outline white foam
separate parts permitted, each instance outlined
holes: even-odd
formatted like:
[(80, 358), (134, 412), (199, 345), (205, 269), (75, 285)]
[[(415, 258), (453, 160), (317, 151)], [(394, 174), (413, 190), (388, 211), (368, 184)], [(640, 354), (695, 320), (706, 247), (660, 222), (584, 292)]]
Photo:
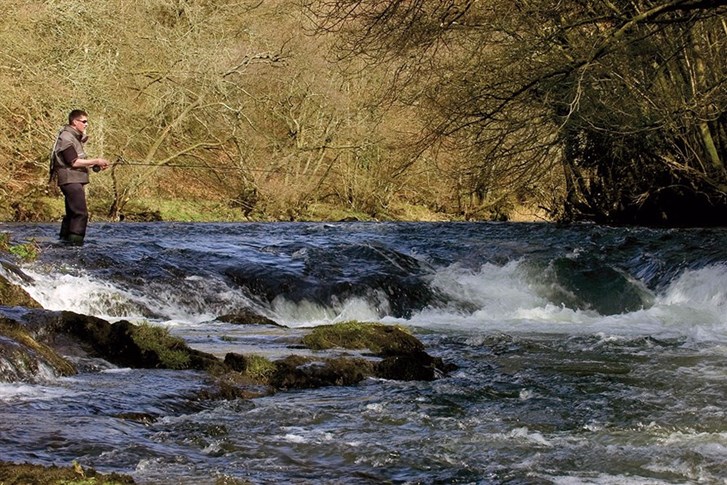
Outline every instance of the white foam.
[(191, 276), (180, 282), (180, 287), (176, 287), (150, 284), (141, 291), (122, 288), (107, 281), (100, 280), (79, 270), (72, 274), (47, 274), (28, 270), (34, 281), (23, 285), (25, 290), (46, 309), (59, 311), (66, 310), (112, 320), (120, 318), (143, 320), (147, 314), (159, 315), (162, 319), (166, 319), (189, 323), (198, 323), (212, 320), (221, 314), (229, 312), (237, 308), (251, 306), (249, 298), (220, 281), (213, 281), (208, 278)]
[(439, 272), (434, 279), (435, 286), (450, 298), (460, 302), (460, 309), (453, 305), (446, 308), (426, 308), (413, 316), (410, 323), (423, 327), (453, 329), (475, 332), (529, 332), (552, 333), (599, 333), (629, 336), (650, 335), (668, 338), (684, 336), (696, 341), (708, 341), (727, 342), (727, 265), (715, 265), (696, 270), (687, 270), (674, 280), (662, 294), (658, 295), (652, 307), (622, 314), (605, 316), (592, 311), (576, 310), (553, 304), (538, 295), (529, 277), (519, 269), (519, 263), (515, 262), (501, 267), (487, 264), (477, 272), (454, 265)]
[(297, 444), (307, 443), (308, 441), (306, 438), (300, 435), (290, 433), (288, 434), (287, 434), (283, 437), (284, 441), (292, 443), (299, 443)]
[(372, 298), (353, 297), (336, 302), (330, 306), (323, 305), (305, 300), (296, 304), (282, 297), (278, 297), (273, 302), (272, 308), (275, 315), (275, 320), (289, 327), (308, 326), (318, 324), (334, 323), (353, 320), (364, 321), (377, 321), (389, 312), (388, 303), (383, 295), (379, 294)]
[[(664, 304), (684, 304), (694, 307), (705, 306), (716, 308), (727, 309), (727, 264), (718, 264), (695, 270), (685, 270), (670, 286), (666, 293), (661, 299)], [(727, 319), (726, 312), (722, 311), (721, 315)]]
[[(592, 311), (577, 310), (551, 303), (537, 292), (540, 275), (525, 271), (520, 262), (514, 261), (502, 266), (487, 263), (475, 270), (456, 264), (437, 270), (431, 281), (432, 288), (451, 302), (444, 307), (432, 306), (416, 312), (407, 320), (390, 317), (391, 303), (382, 291), (370, 291), (367, 296), (348, 298), (325, 305), (306, 301), (294, 303), (281, 296), (275, 299), (270, 308), (272, 319), (291, 327), (306, 326), (350, 320), (397, 322), (426, 328), (472, 332), (523, 332), (618, 335), (623, 336), (646, 335), (668, 338), (685, 336), (694, 341), (727, 342), (727, 264), (717, 264), (694, 270), (685, 270), (660, 294), (656, 296), (651, 307), (623, 314), (604, 316)], [(128, 290), (90, 276), (78, 269), (72, 274), (45, 274), (30, 268), (27, 272), (35, 282), (22, 284), (28, 293), (49, 310), (69, 310), (110, 319), (116, 318), (143, 319), (149, 312), (180, 325), (205, 323), (235, 308), (252, 305), (251, 300), (239, 290), (207, 277), (191, 276), (179, 282), (179, 287), (152, 284), (140, 290)]]
[(75, 394), (70, 391), (62, 387), (54, 387), (24, 383), (0, 383), (0, 401), (7, 402), (42, 401), (52, 401), (61, 397)]
[(549, 440), (545, 438), (543, 434), (539, 432), (530, 431), (527, 427), (519, 427), (521, 428), (516, 428), (510, 431), (508, 437), (518, 440), (527, 441), (534, 444), (547, 447), (551, 447), (554, 445)]

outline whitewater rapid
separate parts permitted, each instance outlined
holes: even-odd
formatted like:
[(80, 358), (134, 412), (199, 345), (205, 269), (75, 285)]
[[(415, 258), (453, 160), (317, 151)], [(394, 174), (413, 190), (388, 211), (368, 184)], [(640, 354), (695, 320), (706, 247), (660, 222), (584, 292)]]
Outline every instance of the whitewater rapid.
[(447, 305), (423, 308), (407, 319), (390, 317), (387, 295), (373, 290), (367, 297), (352, 297), (328, 305), (307, 301), (292, 302), (281, 295), (266, 307), (223, 281), (200, 276), (187, 277), (181, 286), (152, 288), (142, 293), (101, 280), (78, 269), (73, 274), (41, 273), (34, 269), (25, 269), (33, 281), (23, 283), (25, 290), (45, 308), (52, 310), (67, 310), (112, 320), (127, 319), (134, 321), (147, 320), (171, 326), (209, 322), (240, 307), (252, 307), (281, 324), (290, 327), (310, 326), (352, 320), (396, 323), (431, 329), (470, 332), (520, 332), (621, 335), (625, 336), (648, 335), (660, 338), (686, 337), (695, 341), (727, 342), (727, 264), (714, 264), (696, 270), (686, 269), (658, 293), (651, 293), (651, 304), (641, 309), (613, 315), (602, 315), (591, 309), (575, 309), (553, 303), (541, 294), (542, 282), (524, 270), (520, 261), (514, 261), (501, 266), (488, 263), (475, 270), (455, 264), (439, 269), (432, 274), (430, 285), (438, 292), (446, 296)]
[[(37, 384), (0, 384), (0, 458), (13, 461), (52, 464), (80, 463), (105, 471), (127, 473), (143, 484), (214, 484), (227, 478), (258, 483), (433, 483), (674, 484), (727, 483), (727, 358), (727, 229), (669, 230), (535, 224), (177, 224), (93, 224), (85, 247), (73, 249), (55, 245), (56, 225), (21, 224), (9, 226), (15, 240), (35, 239), (41, 247), (40, 260), (20, 265), (32, 280), (15, 280), (47, 309), (73, 311), (112, 320), (144, 321), (167, 327), (193, 347), (223, 357), (226, 352), (286, 356), (310, 326), (349, 320), (377, 321), (408, 326), (431, 353), (458, 368), (433, 382), (403, 382), (371, 378), (355, 386), (284, 392), (254, 400), (198, 400), (196, 391), (205, 385), (205, 377), (192, 372), (105, 367), (66, 378), (50, 378)], [(232, 325), (217, 318), (247, 307), (290, 328)], [(145, 424), (119, 417), (132, 412), (151, 417)]]

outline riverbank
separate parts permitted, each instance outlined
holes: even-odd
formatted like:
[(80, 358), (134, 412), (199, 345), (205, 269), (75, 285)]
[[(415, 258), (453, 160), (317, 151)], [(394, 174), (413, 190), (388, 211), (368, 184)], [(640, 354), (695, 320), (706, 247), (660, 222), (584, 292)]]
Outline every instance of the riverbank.
[[(306, 210), (295, 214), (278, 214), (261, 211), (247, 213), (225, 201), (190, 198), (181, 199), (167, 198), (143, 198), (129, 202), (122, 216), (124, 221), (143, 222), (163, 221), (170, 222), (287, 222), (292, 221), (313, 222), (362, 221), (437, 222), (460, 222), (473, 218), (465, 216), (434, 211), (425, 206), (401, 203), (391, 205), (386, 212), (371, 214), (323, 203), (313, 203), (307, 206)], [(0, 222), (56, 222), (62, 219), (64, 212), (64, 205), (62, 196), (44, 196), (26, 200), (9, 207), (0, 203)], [(552, 218), (544, 209), (531, 205), (510, 206), (504, 213), (492, 213), (486, 220), (495, 220), (517, 222), (553, 222)], [(108, 205), (89, 195), (89, 210), (92, 221), (112, 222), (107, 215)]]

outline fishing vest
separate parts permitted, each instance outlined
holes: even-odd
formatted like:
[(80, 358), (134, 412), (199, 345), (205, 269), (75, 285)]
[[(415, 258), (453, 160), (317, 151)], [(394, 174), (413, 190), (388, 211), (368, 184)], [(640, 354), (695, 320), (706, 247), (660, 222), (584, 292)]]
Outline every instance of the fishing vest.
[(51, 179), (56, 178), (58, 186), (74, 183), (86, 184), (90, 181), (87, 167), (72, 167), (64, 158), (62, 153), (69, 148), (73, 148), (76, 153), (76, 158), (85, 159), (84, 144), (88, 138), (69, 125), (66, 125), (59, 133), (53, 148), (51, 155), (51, 166), (50, 175)]

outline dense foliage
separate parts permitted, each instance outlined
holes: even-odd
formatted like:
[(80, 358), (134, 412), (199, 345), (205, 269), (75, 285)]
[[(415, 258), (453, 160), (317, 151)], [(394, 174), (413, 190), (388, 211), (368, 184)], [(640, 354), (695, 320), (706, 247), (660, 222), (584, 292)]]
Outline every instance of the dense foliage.
[(91, 198), (97, 215), (114, 219), (135, 213), (154, 214), (156, 207), (140, 203), (148, 199), (211, 200), (244, 218), (301, 220), (323, 205), (372, 218), (416, 218), (413, 207), (455, 218), (508, 217), (517, 203), (541, 206), (552, 217), (622, 223), (669, 224), (725, 224), (727, 179), (724, 163), (727, 146), (725, 63), (725, 6), (714, 0), (559, 1), (393, 0), (282, 0), (278, 2), (190, 0), (107, 0), (85, 4), (72, 0), (7, 0), (5, 7), (16, 14), (0, 18), (0, 106), (0, 154), (7, 169), (0, 172), (0, 219), (46, 218), (48, 151), (69, 110), (80, 107), (91, 114), (89, 153), (116, 161), (113, 170), (93, 178)]

